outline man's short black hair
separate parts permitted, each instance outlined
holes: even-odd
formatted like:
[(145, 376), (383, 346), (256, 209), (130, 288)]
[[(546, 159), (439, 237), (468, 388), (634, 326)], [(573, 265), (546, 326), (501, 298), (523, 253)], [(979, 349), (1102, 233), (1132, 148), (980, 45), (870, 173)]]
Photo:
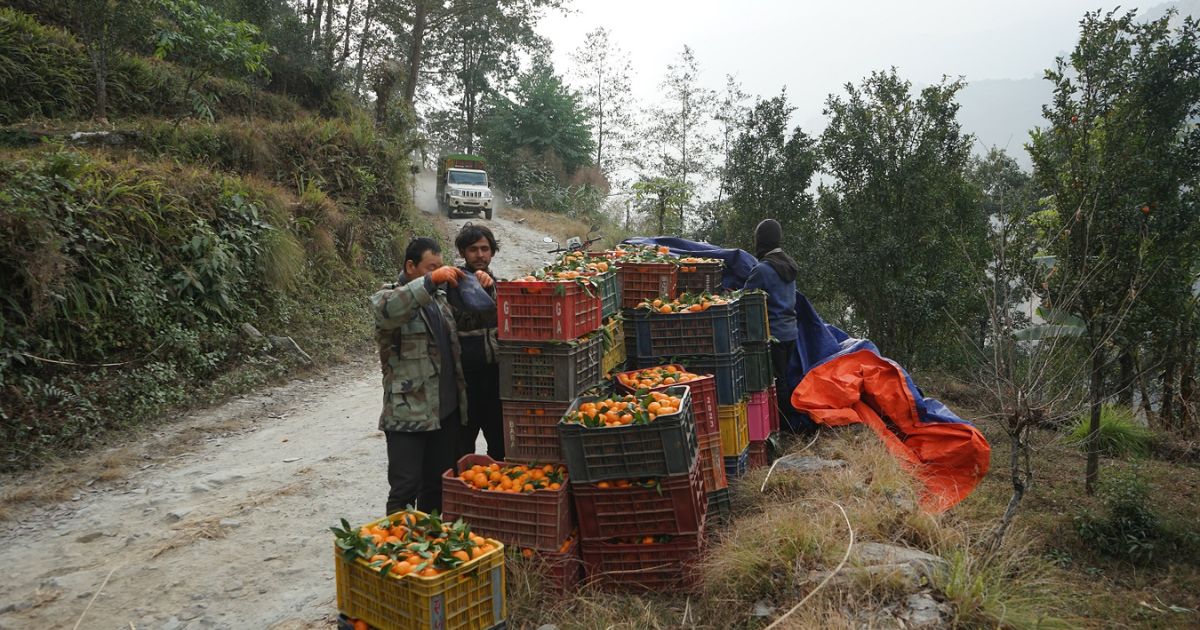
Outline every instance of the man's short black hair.
[(488, 227), (467, 223), (462, 227), (455, 240), (455, 245), (459, 252), (459, 254), (464, 256), (467, 248), (478, 241), (482, 238), (486, 238), (488, 242), (493, 254), (498, 253), (499, 246), (492, 231)]
[(414, 265), (418, 265), (426, 252), (431, 251), (435, 254), (441, 254), (441, 250), (439, 244), (434, 239), (427, 237), (416, 237), (410, 241), (406, 249), (405, 256), (405, 261), (411, 261)]

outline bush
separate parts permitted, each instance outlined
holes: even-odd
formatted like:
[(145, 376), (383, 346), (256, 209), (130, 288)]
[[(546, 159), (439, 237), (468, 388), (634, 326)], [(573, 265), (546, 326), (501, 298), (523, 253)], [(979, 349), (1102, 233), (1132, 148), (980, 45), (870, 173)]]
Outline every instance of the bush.
[(1147, 486), (1135, 473), (1118, 473), (1102, 483), (1101, 497), (1106, 513), (1102, 518), (1086, 511), (1075, 519), (1077, 530), (1084, 543), (1097, 549), (1107, 555), (1141, 564), (1149, 563), (1159, 557), (1164, 537), (1158, 516), (1149, 508)]
[[(1101, 407), (1100, 425), (1098, 435), (1100, 453), (1113, 457), (1120, 457), (1128, 455), (1147, 456), (1150, 452), (1154, 436), (1153, 432), (1148, 428), (1139, 424), (1132, 410), (1126, 407), (1115, 405), (1105, 405)], [(1090, 413), (1086, 411), (1077, 416), (1068, 440), (1086, 450), (1086, 440), (1089, 433), (1090, 421)]]
[[(5, 8), (0, 11), (0, 124), (10, 124), (30, 119), (77, 119), (90, 117), (94, 106), (93, 75), (85, 48), (73, 35), (61, 29), (43, 25), (27, 14)], [(108, 83), (110, 117), (152, 116), (172, 117), (189, 108), (184, 101), (186, 80), (183, 71), (176, 65), (150, 58), (115, 54), (111, 62)], [(300, 106), (286, 97), (265, 92), (243, 82), (209, 75), (195, 89), (211, 106), (215, 117), (253, 116), (275, 120), (290, 120), (300, 113)]]

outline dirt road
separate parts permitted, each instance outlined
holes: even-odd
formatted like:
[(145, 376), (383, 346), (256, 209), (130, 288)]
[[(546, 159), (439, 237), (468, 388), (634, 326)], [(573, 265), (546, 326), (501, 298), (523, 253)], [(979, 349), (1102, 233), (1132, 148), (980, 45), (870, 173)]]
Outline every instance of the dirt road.
[[(336, 616), (330, 527), (343, 517), (356, 524), (381, 515), (386, 491), (384, 442), (376, 427), (381, 391), (375, 357), (365, 355), (361, 360), (179, 418), (122, 449), (140, 461), (132, 475), (82, 486), (69, 501), (20, 513), (0, 526), (0, 629), (49, 628), (127, 629), (234, 628), (328, 628)], [(501, 277), (513, 277), (548, 260), (541, 235), (505, 219), (501, 209), (490, 223), (503, 245), (494, 267)], [(437, 219), (450, 237), (465, 220)], [(169, 446), (187, 443), (182, 455), (166, 455)]]

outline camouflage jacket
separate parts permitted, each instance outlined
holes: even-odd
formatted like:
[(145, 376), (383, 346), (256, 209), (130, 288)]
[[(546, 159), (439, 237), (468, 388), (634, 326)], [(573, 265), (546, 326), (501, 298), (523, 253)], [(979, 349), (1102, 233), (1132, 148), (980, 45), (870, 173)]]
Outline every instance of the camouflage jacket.
[(401, 277), (401, 283), (386, 285), (369, 299), (375, 322), (375, 335), (379, 351), (384, 391), (383, 407), (378, 428), (385, 431), (417, 432), (437, 430), (440, 426), (439, 381), (442, 363), (437, 341), (432, 333), (423, 307), (432, 303), (438, 307), (450, 338), (456, 372), (460, 418), (466, 420), (467, 402), (458, 341), (453, 315), (442, 290), (431, 293), (427, 288), (426, 280), (423, 276), (410, 281)]
[[(493, 309), (483, 312), (475, 312), (452, 308), (461, 348), (462, 363), (467, 370), (474, 366), (490, 365), (498, 363), (497, 310)], [(484, 290), (495, 300), (496, 298), (495, 284)], [(473, 273), (469, 268), (462, 266), (464, 272)], [(495, 279), (494, 273), (488, 272)]]

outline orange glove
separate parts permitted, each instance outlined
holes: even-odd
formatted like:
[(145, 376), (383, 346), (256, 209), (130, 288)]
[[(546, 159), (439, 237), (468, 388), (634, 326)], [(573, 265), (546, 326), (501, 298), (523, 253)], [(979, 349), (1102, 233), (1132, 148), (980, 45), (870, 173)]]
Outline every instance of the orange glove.
[(462, 270), (452, 266), (446, 265), (431, 272), (430, 275), (431, 281), (435, 284), (446, 284), (457, 287), (459, 279), (466, 275)]
[(475, 275), (481, 287), (485, 289), (489, 288), (494, 284), (494, 280), (486, 271), (478, 270)]

